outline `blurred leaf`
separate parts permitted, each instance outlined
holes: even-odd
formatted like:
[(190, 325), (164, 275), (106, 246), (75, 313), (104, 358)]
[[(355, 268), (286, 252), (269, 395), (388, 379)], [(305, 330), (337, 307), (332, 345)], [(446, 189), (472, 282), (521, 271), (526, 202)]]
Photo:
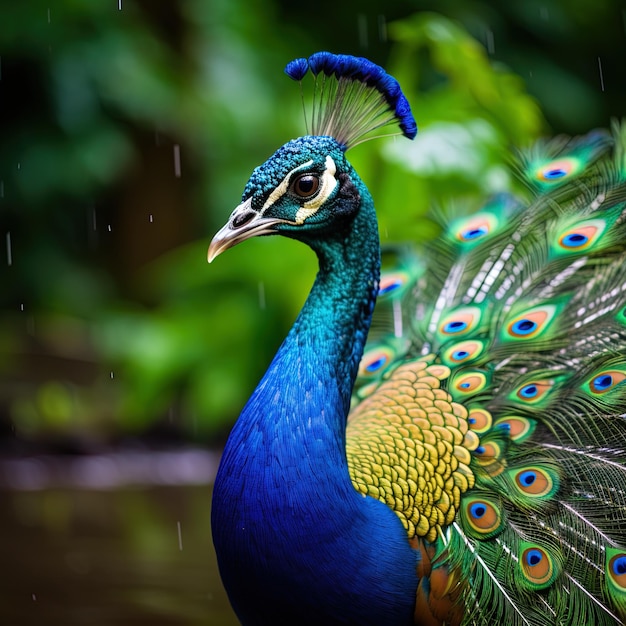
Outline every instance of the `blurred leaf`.
[(548, 128), (537, 102), (541, 102), (552, 126), (577, 129), (623, 112), (623, 7), (615, 0), (543, 0), (483, 3), (442, 0), (433, 14), (428, 1), (388, 3), (382, 16), (380, 4), (368, 0), (358, 7), (319, 0), (315, 14), (334, 16), (324, 29), (313, 27), (311, 6), (279, 0), (257, 3), (246, 0), (177, 0), (171, 3), (111, 2), (33, 0), (0, 9), (0, 125), (4, 145), (0, 157), (0, 241), (6, 242), (0, 314), (0, 402), (14, 423), (5, 430), (25, 439), (66, 437), (84, 441), (110, 440), (163, 425), (189, 438), (207, 440), (235, 418), (297, 314), (315, 275), (315, 256), (294, 242), (271, 237), (249, 242), (206, 266), (207, 237), (225, 221), (237, 202), (250, 172), (283, 142), (304, 131), (298, 88), (280, 72), (287, 60), (321, 49), (368, 55), (398, 78), (412, 105), (421, 132), (413, 143), (399, 138), (368, 143), (350, 152), (349, 158), (372, 192), (378, 209), (382, 239), (424, 241), (436, 235), (438, 227), (426, 217), (433, 206), (475, 207), (485, 195), (513, 184), (503, 167), (514, 146), (525, 146)]

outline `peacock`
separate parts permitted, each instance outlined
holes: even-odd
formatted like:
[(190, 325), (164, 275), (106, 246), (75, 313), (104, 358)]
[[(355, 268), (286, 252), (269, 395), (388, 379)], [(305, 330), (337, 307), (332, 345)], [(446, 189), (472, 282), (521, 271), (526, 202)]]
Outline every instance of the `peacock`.
[(380, 247), (373, 197), (346, 158), (346, 151), (391, 124), (410, 140), (418, 133), (411, 109), (396, 79), (366, 58), (322, 52), (289, 63), (284, 72), (300, 84), (313, 78), (314, 96), (305, 136), (287, 142), (251, 174), (239, 205), (209, 245), (209, 262), (228, 248), (254, 236), (279, 234), (303, 242), (316, 253), (320, 268), (302, 310), (231, 431), (215, 481), (211, 522), (220, 573), (235, 613), (244, 625), (320, 624), (389, 625), (608, 625), (626, 623), (626, 127), (618, 125), (577, 138), (546, 139), (521, 153), (514, 166), (522, 183), (519, 194), (494, 194), (476, 212), (441, 218), (442, 236), (419, 249), (411, 245)]

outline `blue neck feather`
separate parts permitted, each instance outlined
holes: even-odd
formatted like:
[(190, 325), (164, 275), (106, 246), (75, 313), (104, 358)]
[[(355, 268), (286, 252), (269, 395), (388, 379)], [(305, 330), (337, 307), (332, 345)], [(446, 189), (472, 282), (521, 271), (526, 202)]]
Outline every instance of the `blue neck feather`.
[(395, 624), (410, 623), (417, 582), (415, 554), (409, 547), (404, 529), (395, 514), (380, 502), (357, 494), (350, 481), (345, 453), (345, 426), (353, 384), (371, 319), (379, 276), (379, 247), (377, 227), (371, 196), (358, 180), (362, 205), (353, 221), (341, 231), (310, 242), (319, 257), (320, 269), (304, 308), (241, 415), (230, 436), (216, 480), (212, 523), (221, 574), (234, 608), (244, 624), (293, 624), (324, 623)]

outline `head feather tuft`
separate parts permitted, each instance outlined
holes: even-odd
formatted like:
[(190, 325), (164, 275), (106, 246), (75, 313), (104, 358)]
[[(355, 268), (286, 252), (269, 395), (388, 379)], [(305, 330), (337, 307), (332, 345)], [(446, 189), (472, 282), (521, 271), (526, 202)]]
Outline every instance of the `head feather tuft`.
[(311, 116), (310, 134), (332, 136), (347, 149), (363, 141), (364, 136), (374, 130), (392, 123), (398, 123), (404, 136), (413, 139), (417, 133), (417, 128), (410, 106), (397, 81), (379, 66), (365, 58), (319, 51), (308, 58), (297, 58), (286, 65), (285, 72), (292, 79), (300, 82), (310, 69), (314, 79), (314, 95)]

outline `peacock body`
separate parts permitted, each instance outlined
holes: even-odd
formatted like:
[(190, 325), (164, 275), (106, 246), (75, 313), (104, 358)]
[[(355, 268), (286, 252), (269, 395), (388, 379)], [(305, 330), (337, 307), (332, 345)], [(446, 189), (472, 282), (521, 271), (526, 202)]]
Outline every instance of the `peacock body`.
[(529, 191), (523, 199), (501, 194), (488, 200), (480, 211), (444, 222), (442, 236), (419, 253), (408, 247), (387, 248), (381, 255), (373, 199), (344, 154), (371, 130), (395, 121), (409, 139), (417, 133), (410, 109), (396, 81), (368, 60), (320, 52), (287, 65), (288, 76), (300, 81), (309, 70), (316, 78), (316, 98), (309, 134), (284, 145), (251, 175), (240, 204), (210, 245), (209, 259), (251, 236), (281, 234), (306, 243), (319, 257), (319, 272), (303, 309), (231, 432), (216, 478), (211, 526), (222, 579), (237, 615), (243, 624), (604, 625), (626, 623), (626, 131), (619, 127), (572, 140), (558, 139), (538, 144), (521, 157), (517, 168)]

